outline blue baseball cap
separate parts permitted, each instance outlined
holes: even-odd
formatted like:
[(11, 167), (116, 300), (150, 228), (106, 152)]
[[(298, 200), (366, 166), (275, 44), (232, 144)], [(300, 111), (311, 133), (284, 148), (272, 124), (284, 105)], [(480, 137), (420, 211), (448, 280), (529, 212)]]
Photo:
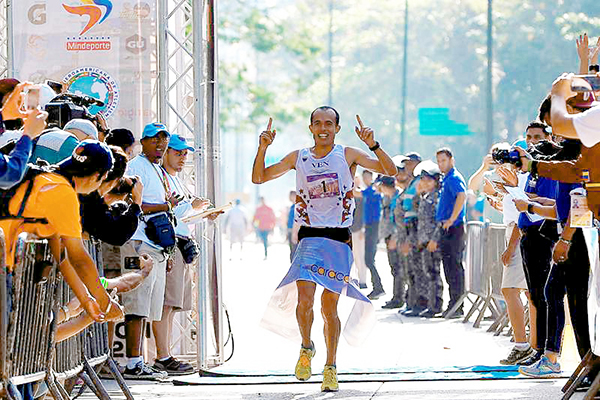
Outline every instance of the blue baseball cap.
[(171, 135), (168, 147), (174, 150), (180, 151), (186, 149), (191, 151), (195, 151), (194, 147), (187, 144), (186, 139), (179, 135)]
[(97, 171), (102, 175), (112, 169), (114, 160), (112, 152), (108, 146), (104, 143), (96, 140), (87, 139), (80, 142), (73, 152), (71, 156), (58, 164), (59, 169), (79, 172), (79, 176), (91, 175)]
[(146, 125), (143, 130), (142, 139), (147, 138), (151, 138), (162, 132), (163, 132), (169, 137), (171, 136), (167, 128), (164, 124), (156, 122), (157, 123), (151, 123)]

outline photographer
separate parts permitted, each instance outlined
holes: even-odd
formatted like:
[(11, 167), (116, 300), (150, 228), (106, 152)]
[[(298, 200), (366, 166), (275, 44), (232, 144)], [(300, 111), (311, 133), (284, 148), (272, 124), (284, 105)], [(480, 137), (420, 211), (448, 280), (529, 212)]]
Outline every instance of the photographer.
[(116, 129), (111, 129), (109, 134), (105, 137), (105, 143), (116, 146), (121, 147), (130, 159), (132, 159), (134, 155), (135, 142), (135, 138), (133, 134), (130, 130), (123, 128), (118, 128)]
[(26, 113), (21, 112), (20, 108), (21, 104), (21, 93), (28, 83), (17, 84), (18, 81), (11, 79), (0, 80), (0, 99), (2, 103), (2, 109), (0, 115), (0, 125), (2, 119), (7, 120), (24, 119), (25, 123), (22, 135), (17, 141), (14, 147), (8, 155), (2, 155), (0, 158), (0, 189), (7, 189), (13, 186), (22, 180), (27, 169), (27, 162), (31, 156), (32, 146), (32, 140), (41, 134), (46, 125), (47, 113), (39, 110), (33, 110)]
[[(123, 176), (127, 167), (127, 156), (119, 147), (109, 146), (115, 160), (113, 168), (98, 190), (88, 195), (80, 196), (82, 222), (83, 230), (93, 237), (114, 246), (122, 246), (131, 238), (137, 229), (139, 217), (141, 213), (143, 183), (135, 178)], [(116, 204), (110, 204), (112, 200), (118, 200)]]

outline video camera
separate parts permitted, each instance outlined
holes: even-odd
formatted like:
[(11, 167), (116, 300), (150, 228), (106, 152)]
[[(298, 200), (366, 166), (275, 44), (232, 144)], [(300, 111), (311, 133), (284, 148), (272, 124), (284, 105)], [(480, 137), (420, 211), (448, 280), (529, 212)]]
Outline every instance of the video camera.
[(45, 106), (45, 111), (47, 111), (49, 115), (47, 120), (49, 126), (56, 126), (62, 129), (71, 119), (86, 119), (95, 122), (96, 118), (89, 112), (88, 107), (95, 105), (100, 107), (105, 106), (103, 102), (87, 95), (80, 95), (66, 92), (68, 93), (61, 93)]
[(520, 153), (515, 149), (497, 148), (492, 151), (492, 158), (494, 162), (498, 164), (502, 164), (509, 163), (514, 165), (519, 168), (523, 165), (522, 164)]

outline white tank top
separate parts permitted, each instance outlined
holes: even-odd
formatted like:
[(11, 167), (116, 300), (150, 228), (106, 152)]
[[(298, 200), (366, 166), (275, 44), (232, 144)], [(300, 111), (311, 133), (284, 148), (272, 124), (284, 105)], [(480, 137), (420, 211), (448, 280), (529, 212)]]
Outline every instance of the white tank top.
[(312, 156), (310, 149), (303, 149), (299, 151), (296, 166), (296, 190), (297, 194), (295, 208), (295, 221), (302, 226), (319, 227), (351, 227), (353, 220), (353, 214), (355, 205), (352, 191), (354, 183), (345, 155), (345, 147), (340, 145), (335, 145), (331, 152), (325, 157), (317, 159)]

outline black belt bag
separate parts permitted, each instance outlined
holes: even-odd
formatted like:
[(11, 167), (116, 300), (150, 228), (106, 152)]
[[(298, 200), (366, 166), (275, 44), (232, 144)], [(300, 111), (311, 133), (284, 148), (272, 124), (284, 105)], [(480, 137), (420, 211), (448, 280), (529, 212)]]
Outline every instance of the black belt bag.
[(183, 237), (177, 237), (177, 245), (182, 255), (183, 259), (186, 264), (192, 264), (198, 257), (200, 253), (199, 248), (195, 240), (191, 238)]
[(173, 224), (169, 215), (165, 212), (160, 212), (162, 213), (153, 214), (145, 218), (146, 225), (145, 232), (147, 236), (152, 242), (161, 247), (167, 252), (170, 253), (175, 248), (176, 242), (176, 238)]

